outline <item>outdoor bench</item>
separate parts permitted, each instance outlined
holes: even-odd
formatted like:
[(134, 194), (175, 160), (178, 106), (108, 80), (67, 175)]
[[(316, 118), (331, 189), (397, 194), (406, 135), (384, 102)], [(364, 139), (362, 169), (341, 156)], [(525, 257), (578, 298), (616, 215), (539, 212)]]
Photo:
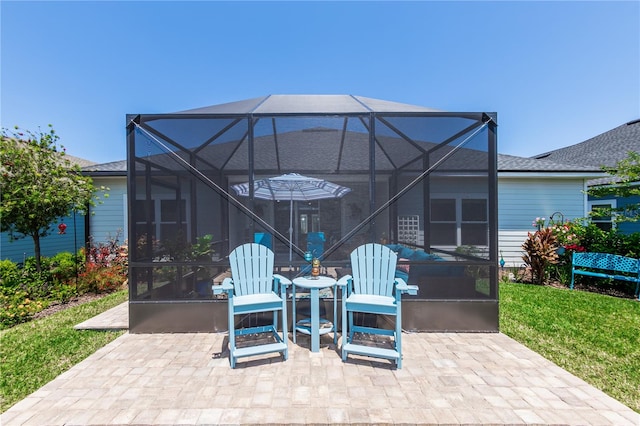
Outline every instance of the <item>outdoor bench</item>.
[[(640, 301), (640, 295), (639, 291), (640, 285), (640, 259), (636, 259), (618, 255), (603, 253), (574, 252), (572, 259), (572, 275), (570, 288), (573, 289), (575, 274), (633, 282), (637, 283), (634, 295), (636, 295)], [(622, 275), (622, 273), (628, 274), (630, 275)]]

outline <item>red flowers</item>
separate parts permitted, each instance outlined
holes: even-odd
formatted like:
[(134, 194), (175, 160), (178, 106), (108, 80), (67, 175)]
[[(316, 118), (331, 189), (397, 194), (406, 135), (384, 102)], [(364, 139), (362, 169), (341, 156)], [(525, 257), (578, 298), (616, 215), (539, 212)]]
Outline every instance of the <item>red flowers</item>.
[(571, 245), (566, 245), (563, 247), (567, 250), (569, 250), (577, 252), (585, 252), (586, 250), (584, 247), (576, 244), (569, 244)]

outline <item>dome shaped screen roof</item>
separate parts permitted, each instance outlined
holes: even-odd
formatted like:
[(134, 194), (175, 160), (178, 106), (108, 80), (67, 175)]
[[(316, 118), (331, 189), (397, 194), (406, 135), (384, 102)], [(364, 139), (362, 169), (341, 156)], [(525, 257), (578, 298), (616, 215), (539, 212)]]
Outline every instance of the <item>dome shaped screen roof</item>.
[(268, 95), (268, 96), (209, 106), (178, 112), (186, 114), (310, 114), (345, 114), (379, 112), (405, 113), (410, 112), (439, 112), (439, 110), (430, 108), (352, 95)]

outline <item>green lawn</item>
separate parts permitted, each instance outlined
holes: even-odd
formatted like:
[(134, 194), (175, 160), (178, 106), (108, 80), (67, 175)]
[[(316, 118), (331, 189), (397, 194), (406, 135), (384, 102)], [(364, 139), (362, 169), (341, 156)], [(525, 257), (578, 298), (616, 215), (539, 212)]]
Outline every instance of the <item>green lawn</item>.
[(638, 412), (640, 412), (640, 304), (637, 300), (616, 298), (599, 294), (527, 284), (510, 284), (500, 283), (500, 331), (511, 337)]
[(59, 312), (48, 317), (21, 324), (9, 329), (0, 331), (0, 411), (4, 412), (11, 406), (87, 357), (119, 336), (124, 332), (82, 331), (73, 330), (74, 326), (127, 300), (127, 291), (120, 291), (100, 299)]
[[(512, 284), (500, 283), (500, 321), (501, 331), (640, 413), (640, 301), (615, 298), (597, 294), (526, 284)], [(98, 300), (60, 312), (49, 317), (23, 324), (0, 332), (0, 380), (1, 412), (5, 410), (123, 333), (119, 332), (75, 331), (73, 326), (126, 300), (126, 292), (119, 292)]]

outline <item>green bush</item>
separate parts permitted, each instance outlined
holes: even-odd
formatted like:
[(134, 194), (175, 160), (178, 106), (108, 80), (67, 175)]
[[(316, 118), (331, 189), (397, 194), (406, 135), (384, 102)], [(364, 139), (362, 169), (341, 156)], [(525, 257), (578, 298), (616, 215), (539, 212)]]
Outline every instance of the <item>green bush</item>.
[(50, 263), (52, 278), (59, 283), (65, 283), (74, 280), (79, 272), (83, 269), (84, 263), (82, 255), (75, 255), (69, 252), (61, 252), (52, 257)]
[(16, 263), (9, 260), (2, 260), (0, 263), (0, 328), (3, 329), (29, 320), (33, 315), (46, 307), (46, 303), (42, 301), (38, 301), (31, 298), (28, 292), (22, 288), (23, 278), (23, 274)]
[(106, 243), (91, 244), (86, 256), (90, 259), (85, 261), (85, 252), (83, 248), (76, 254), (61, 252), (50, 258), (41, 257), (41, 271), (37, 270), (35, 258), (31, 257), (26, 259), (22, 267), (8, 260), (0, 261), (0, 328), (6, 328), (29, 320), (36, 313), (47, 307), (51, 302), (67, 303), (76, 296), (89, 292), (96, 293), (108, 293), (121, 289), (126, 281), (128, 272), (126, 252), (115, 238)]
[(9, 289), (17, 287), (20, 283), (20, 271), (17, 264), (9, 260), (0, 260), (0, 287)]
[(43, 310), (46, 306), (46, 302), (31, 299), (26, 291), (22, 290), (10, 289), (3, 287), (0, 293), (0, 328), (3, 329), (30, 320), (34, 314)]

